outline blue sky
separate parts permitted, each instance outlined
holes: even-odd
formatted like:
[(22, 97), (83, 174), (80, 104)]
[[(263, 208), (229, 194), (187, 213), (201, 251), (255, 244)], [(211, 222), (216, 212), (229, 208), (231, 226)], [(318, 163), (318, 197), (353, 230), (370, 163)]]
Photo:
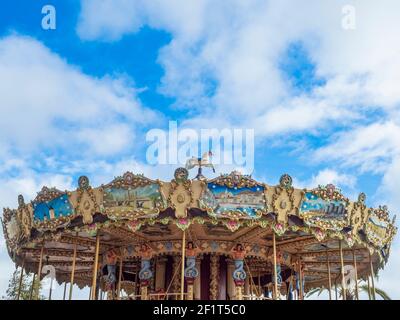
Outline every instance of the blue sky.
[[(361, 191), (366, 192), (368, 205), (388, 204), (393, 214), (400, 210), (400, 196), (395, 183), (400, 176), (400, 92), (396, 86), (400, 79), (398, 32), (400, 25), (400, 6), (395, 0), (373, 1), (261, 1), (197, 1), (51, 0), (15, 0), (2, 2), (0, 14), (0, 207), (15, 207), (18, 193), (31, 200), (44, 184), (72, 190), (80, 174), (88, 175), (93, 185), (104, 183), (128, 170), (144, 173), (153, 178), (171, 179), (175, 166), (150, 166), (146, 160), (146, 133), (153, 128), (167, 129), (169, 120), (177, 120), (180, 127), (199, 130), (203, 128), (249, 128), (255, 131), (255, 157), (253, 175), (260, 180), (275, 185), (282, 173), (290, 173), (298, 187), (312, 187), (333, 182), (354, 200)], [(397, 240), (390, 263), (381, 276), (380, 285), (395, 297), (400, 295), (388, 274), (400, 265)], [(49, 4), (56, 8), (57, 30), (44, 30), (41, 25), (43, 6)], [(344, 5), (353, 5), (356, 20), (353, 30), (343, 27)], [(1, 265), (11, 272), (12, 268), (2, 242)], [(234, 166), (217, 166), (217, 173), (230, 171)], [(4, 292), (8, 275), (1, 277), (0, 292)]]

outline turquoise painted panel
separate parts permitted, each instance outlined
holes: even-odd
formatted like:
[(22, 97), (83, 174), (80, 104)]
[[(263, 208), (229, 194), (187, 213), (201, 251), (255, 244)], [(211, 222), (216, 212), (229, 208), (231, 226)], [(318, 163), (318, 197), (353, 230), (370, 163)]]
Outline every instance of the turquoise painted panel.
[(74, 211), (67, 194), (64, 194), (52, 200), (44, 202), (35, 203), (33, 204), (34, 214), (34, 219), (37, 220), (43, 221), (46, 216), (47, 219), (51, 219), (51, 216), (54, 215), (54, 218), (58, 218), (62, 216), (67, 216), (72, 215)]

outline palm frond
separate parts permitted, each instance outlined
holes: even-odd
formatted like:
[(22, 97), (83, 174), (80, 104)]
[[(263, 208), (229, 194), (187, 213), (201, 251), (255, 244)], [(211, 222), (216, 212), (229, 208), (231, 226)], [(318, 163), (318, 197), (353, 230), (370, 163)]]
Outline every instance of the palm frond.
[[(380, 296), (383, 300), (391, 300), (391, 299), (387, 293), (383, 290), (375, 287), (375, 293)], [(368, 285), (361, 285), (360, 288), (362, 291), (367, 292), (370, 297), (370, 293), (368, 289)], [(371, 290), (372, 292), (372, 289)]]

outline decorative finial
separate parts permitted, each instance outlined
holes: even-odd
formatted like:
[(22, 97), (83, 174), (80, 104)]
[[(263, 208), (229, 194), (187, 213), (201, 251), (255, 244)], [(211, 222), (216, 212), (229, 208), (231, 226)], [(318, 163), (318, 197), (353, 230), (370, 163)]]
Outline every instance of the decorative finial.
[(291, 176), (287, 174), (283, 174), (280, 178), (279, 183), (280, 181), (280, 187), (284, 188), (285, 189), (290, 189), (292, 187), (292, 183), (293, 181)]
[(24, 206), (25, 204), (23, 195), (19, 194), (21, 195), (18, 195), (18, 208), (20, 208)]
[(362, 192), (363, 193), (360, 193), (358, 197), (358, 201), (359, 203), (364, 205), (366, 200), (366, 194)]
[(84, 190), (89, 188), (89, 180), (87, 176), (81, 176), (80, 178), (79, 176), (78, 182), (79, 188)]
[(174, 175), (175, 180), (179, 183), (187, 181), (189, 173), (188, 170), (182, 167), (180, 167), (175, 170)]

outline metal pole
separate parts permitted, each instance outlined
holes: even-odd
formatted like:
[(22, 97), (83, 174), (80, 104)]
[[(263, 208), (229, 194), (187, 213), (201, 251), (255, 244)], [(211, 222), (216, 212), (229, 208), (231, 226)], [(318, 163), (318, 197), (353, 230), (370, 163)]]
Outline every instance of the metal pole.
[(370, 268), (371, 276), (372, 292), (372, 299), (375, 300), (376, 300), (375, 286), (374, 283), (374, 270), (373, 266), (372, 257), (369, 251)]
[(183, 231), (182, 240), (182, 251), (181, 276), (181, 300), (184, 300), (184, 283), (185, 279), (184, 279), (185, 261), (185, 257), (186, 235), (185, 231)]
[(273, 255), (274, 279), (274, 287), (275, 291), (274, 298), (275, 300), (278, 299), (278, 286), (277, 269), (277, 263), (276, 246), (276, 238), (274, 230), (273, 232)]
[(66, 297), (66, 293), (67, 281), (65, 281), (64, 286), (63, 299), (64, 301)]
[(304, 294), (303, 281), (303, 273), (301, 259), (299, 261), (299, 272), (300, 288), (300, 300), (304, 300), (304, 296), (303, 292)]
[(99, 251), (100, 239), (99, 232), (97, 232), (96, 239), (95, 255), (93, 271), (92, 285), (91, 292), (91, 300), (95, 300), (96, 298), (96, 285), (97, 279), (98, 261)]
[(135, 276), (134, 291), (134, 295), (136, 296), (138, 294), (137, 289), (138, 288), (137, 284), (138, 280), (139, 264), (140, 263), (136, 262), (135, 269)]
[(332, 291), (331, 274), (330, 264), (328, 250), (327, 248), (326, 253), (327, 264), (328, 274), (328, 282), (329, 296), (329, 300), (332, 300), (332, 296), (331, 289)]
[(40, 292), (39, 292), (41, 277), (42, 266), (44, 250), (44, 245), (42, 244), (40, 256), (38, 271), (38, 277), (39, 285), (36, 296), (36, 299), (39, 300), (39, 296)]
[[(51, 278), (50, 286), (49, 291), (49, 295), (48, 300), (51, 300), (52, 294), (53, 278)], [(49, 265), (49, 256), (46, 256), (46, 264)]]
[(35, 283), (36, 274), (34, 273), (33, 272), (33, 277), (31, 287), (29, 300), (32, 300), (33, 296), (34, 287)]
[(23, 275), (25, 260), (25, 255), (23, 258), (21, 269), (19, 284), (17, 296), (17, 299), (15, 300), (20, 300), (21, 290), (22, 289)]
[(77, 240), (75, 240), (74, 246), (73, 257), (72, 266), (70, 282), (69, 295), (69, 300), (72, 300), (73, 286), (74, 282), (74, 278), (76, 265), (77, 247)]
[(52, 290), (53, 282), (53, 278), (51, 278), (50, 288), (49, 293), (49, 300), (53, 299), (52, 298)]
[(367, 278), (368, 292), (368, 296), (369, 300), (373, 300), (371, 298), (371, 291), (370, 282), (370, 278), (368, 274)]
[(342, 285), (342, 290), (343, 300), (346, 300), (346, 288), (344, 272), (344, 264), (343, 257), (342, 242), (340, 239), (339, 241), (340, 259), (341, 263), (341, 267)]
[(335, 300), (338, 300), (337, 289), (337, 279), (335, 279)]
[(120, 258), (119, 275), (117, 291), (117, 297), (118, 301), (120, 299), (121, 289), (122, 272), (123, 262), (123, 250), (121, 250), (120, 254)]
[(358, 283), (358, 278), (357, 265), (357, 261), (356, 256), (354, 248), (352, 252), (353, 254), (353, 263), (355, 271), (354, 278), (355, 276), (355, 295), (357, 300), (359, 300), (359, 296)]

